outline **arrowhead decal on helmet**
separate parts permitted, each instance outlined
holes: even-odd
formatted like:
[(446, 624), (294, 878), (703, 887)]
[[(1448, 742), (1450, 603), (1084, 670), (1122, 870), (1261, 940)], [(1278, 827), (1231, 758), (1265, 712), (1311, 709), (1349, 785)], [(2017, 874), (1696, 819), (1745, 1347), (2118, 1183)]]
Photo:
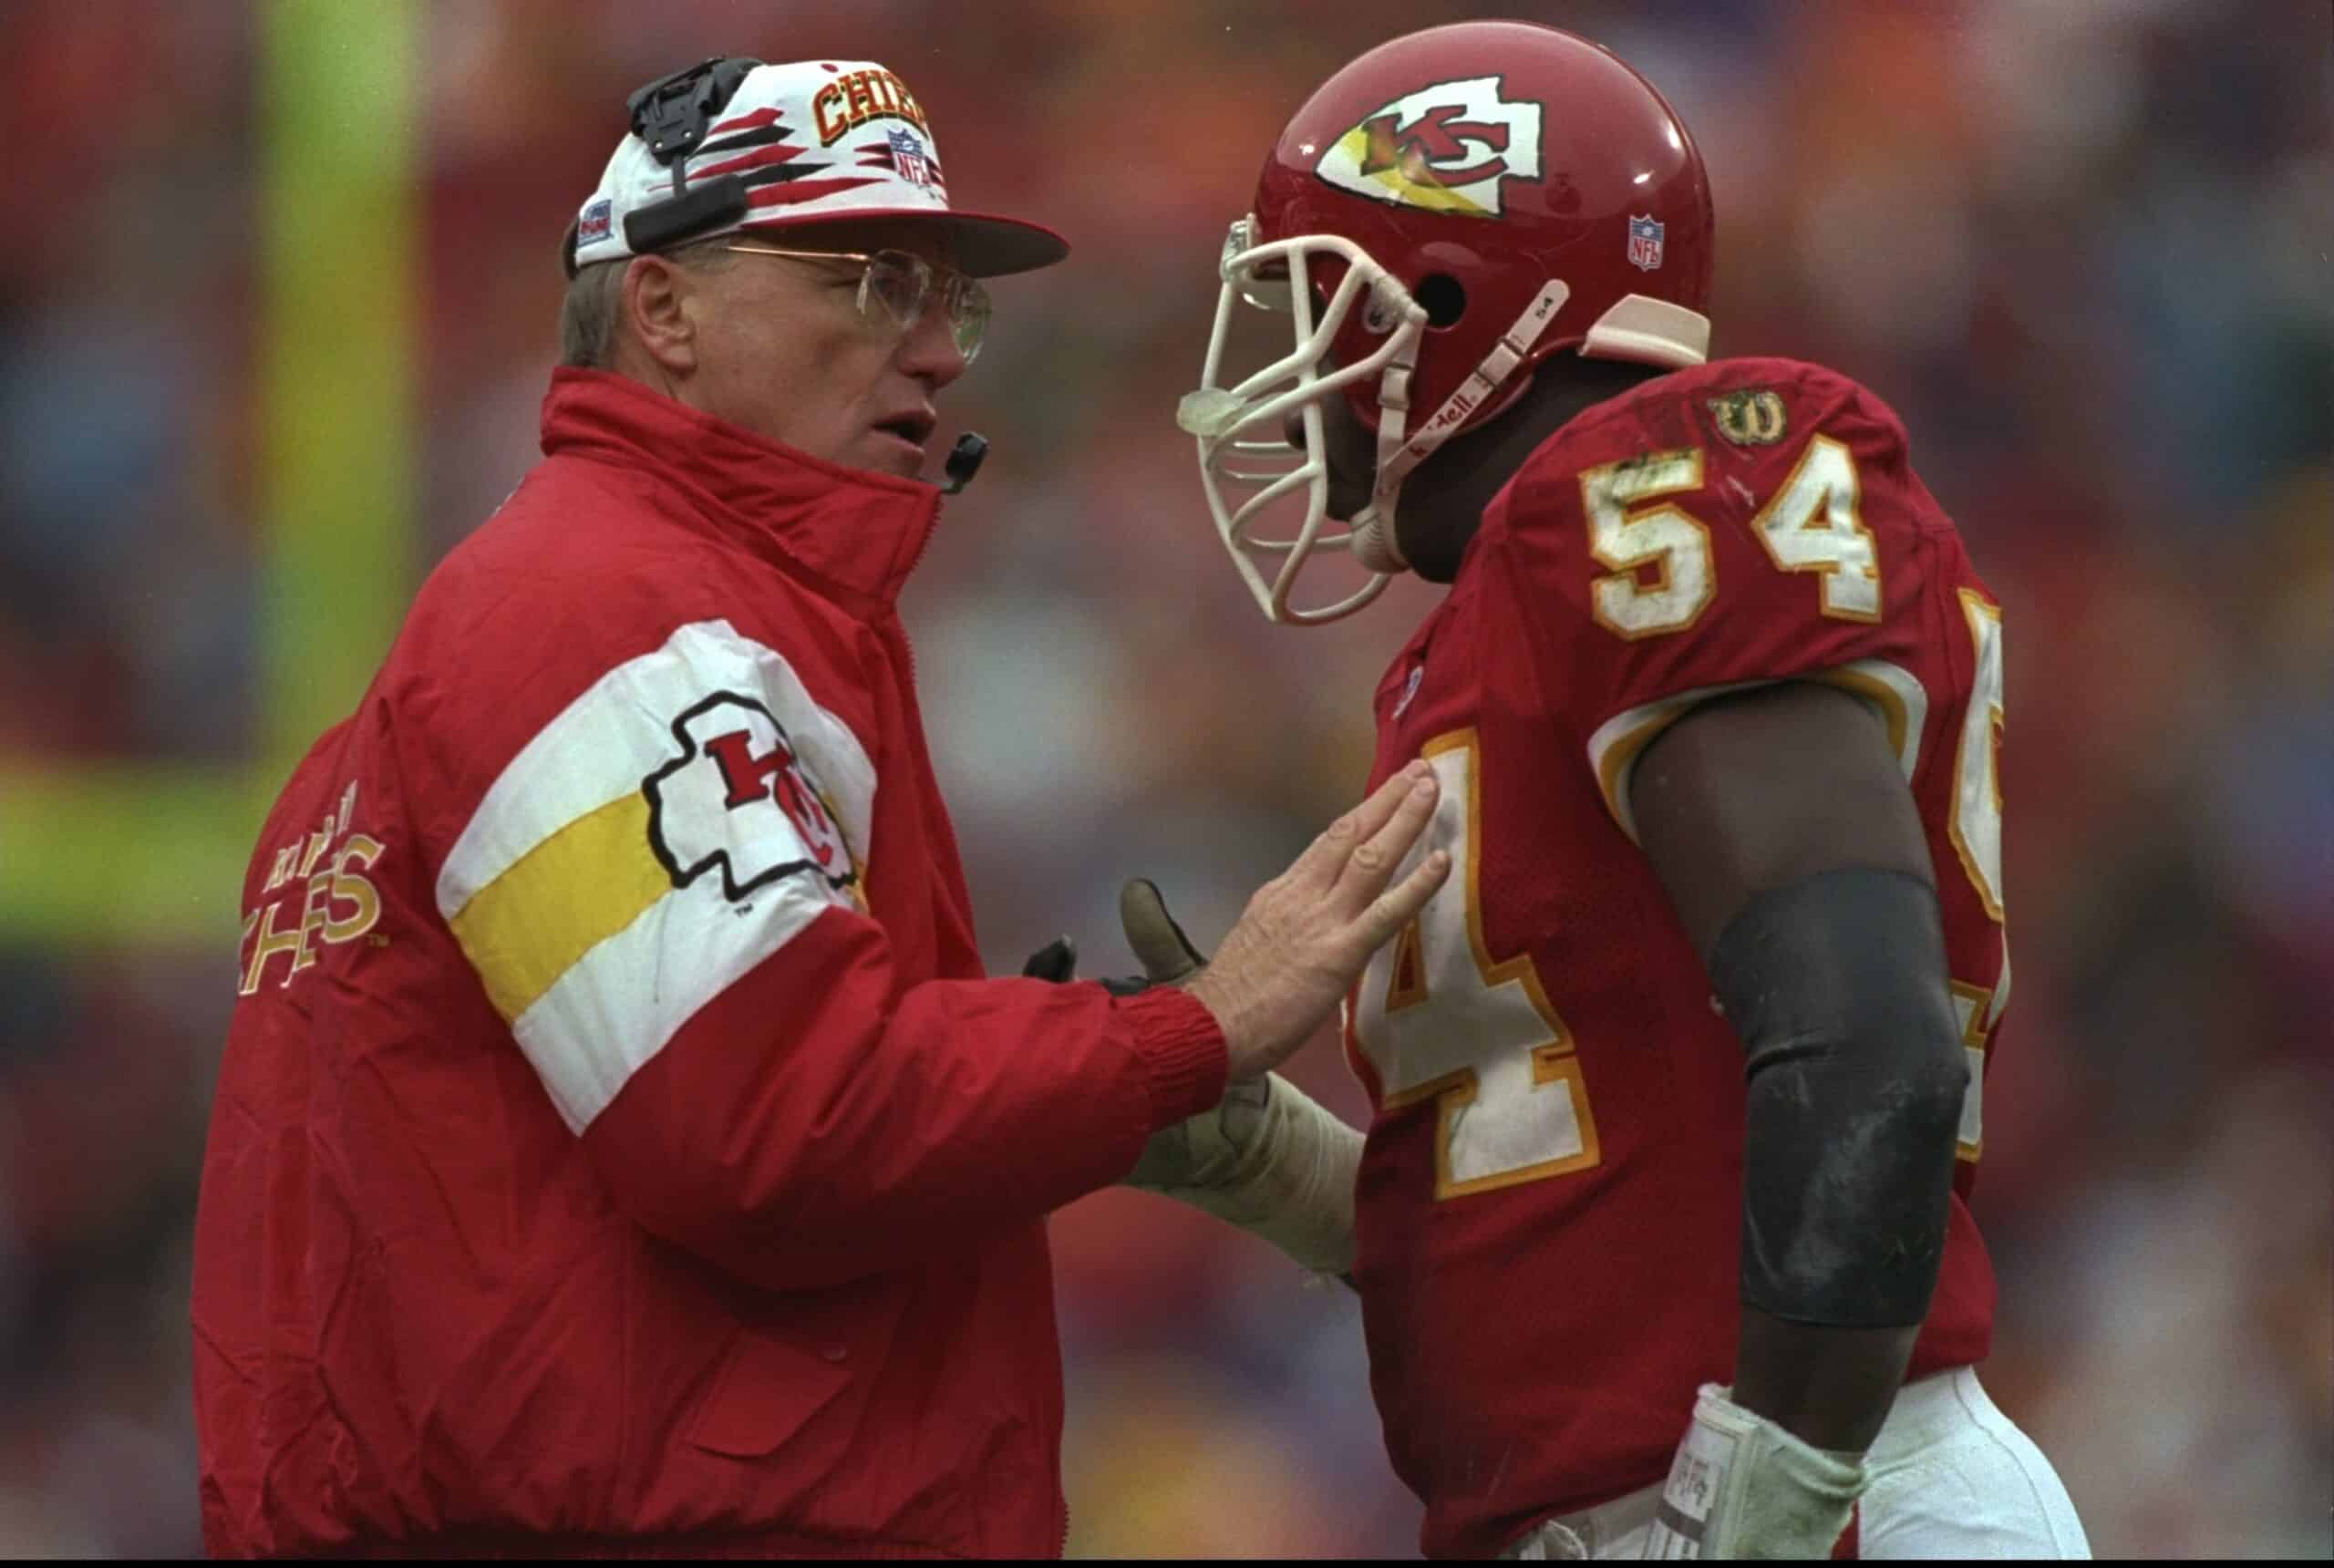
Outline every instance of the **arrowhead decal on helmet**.
[(1329, 145), (1316, 168), (1320, 178), (1334, 186), (1388, 202), (1477, 217), (1497, 218), (1503, 214), (1502, 181), (1513, 178), (1537, 180), (1542, 170), (1542, 106), (1535, 102), (1505, 100), (1500, 96), (1501, 77), (1489, 76), (1428, 86), (1388, 103)]

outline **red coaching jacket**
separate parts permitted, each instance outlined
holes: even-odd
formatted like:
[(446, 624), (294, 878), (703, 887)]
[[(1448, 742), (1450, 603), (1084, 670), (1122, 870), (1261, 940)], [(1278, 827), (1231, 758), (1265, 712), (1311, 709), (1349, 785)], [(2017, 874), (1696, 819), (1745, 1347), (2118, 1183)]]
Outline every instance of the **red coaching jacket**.
[(306, 756), (269, 817), (245, 883), (237, 1000), (212, 1112), (198, 1215), (192, 1305), (202, 1521), (212, 1553), (1057, 1554), (1066, 1534), (1058, 1453), (1063, 1404), (1043, 1214), (1126, 1173), (1151, 1131), (1213, 1103), (1226, 1074), (1222, 1037), (1201, 1004), (1172, 989), (1114, 999), (1099, 985), (982, 978), (955, 841), (928, 763), (895, 597), (937, 518), (932, 487), (828, 467), (604, 374), (559, 370), (544, 404), (543, 464), (429, 579), (360, 707)]

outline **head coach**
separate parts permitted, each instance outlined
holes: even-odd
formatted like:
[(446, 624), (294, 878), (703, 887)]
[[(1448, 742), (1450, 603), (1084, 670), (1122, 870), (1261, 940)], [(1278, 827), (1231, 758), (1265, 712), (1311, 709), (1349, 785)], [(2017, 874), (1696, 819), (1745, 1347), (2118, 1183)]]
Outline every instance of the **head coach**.
[[(928, 761), (897, 593), (936, 522), (941, 490), (919, 478), (941, 394), (977, 354), (990, 311), (983, 278), (1049, 265), (1068, 248), (1037, 226), (950, 209), (927, 116), (900, 78), (871, 62), (725, 60), (681, 70), (633, 95), (631, 126), (567, 236), (562, 359), (542, 406), (542, 463), (429, 578), (354, 715), (318, 738), (268, 815), (243, 889), (237, 991), (201, 1177), (191, 1308), (202, 1526), (213, 1555), (652, 1556), (1054, 1555), (1068, 1529), (1058, 1462), (1063, 1398), (1043, 1215), (1069, 1200), (1159, 1164), (1223, 1103), (1227, 1080), (1272, 1085), (1275, 1130), (1312, 1124), (1267, 1070), (1299, 1044), (1448, 871), (1437, 859), (1388, 885), (1432, 807), (1432, 781), (1398, 776), (1261, 888), (1209, 965), (1172, 986), (983, 976), (953, 833)], [(1350, 1174), (1348, 1145), (1319, 1129), (1289, 1171)], [(1350, 1209), (1350, 1181), (1306, 1178), (1284, 1186)]]

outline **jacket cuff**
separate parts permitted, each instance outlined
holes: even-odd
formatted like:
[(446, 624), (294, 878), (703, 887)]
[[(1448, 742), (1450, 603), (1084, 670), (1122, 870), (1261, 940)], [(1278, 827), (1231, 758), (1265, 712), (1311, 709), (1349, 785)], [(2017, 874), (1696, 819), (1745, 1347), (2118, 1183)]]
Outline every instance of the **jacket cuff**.
[(1206, 1006), (1180, 988), (1162, 985), (1113, 1000), (1113, 1006), (1131, 1027), (1132, 1044), (1146, 1070), (1153, 1119), (1152, 1130), (1155, 1131), (1207, 1110), (1222, 1100), (1228, 1078), (1228, 1055), (1221, 1027)]

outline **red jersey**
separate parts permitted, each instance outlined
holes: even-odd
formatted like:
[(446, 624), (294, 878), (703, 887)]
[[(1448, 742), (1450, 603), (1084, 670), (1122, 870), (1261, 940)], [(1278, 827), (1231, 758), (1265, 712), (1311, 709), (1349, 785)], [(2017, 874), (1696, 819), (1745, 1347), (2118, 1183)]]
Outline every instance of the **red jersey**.
[(1744, 1054), (1651, 866), (1634, 842), (1628, 789), (1632, 761), (1666, 725), (1716, 691), (1797, 677), (1854, 692), (1883, 715), (1927, 831), (1971, 1077), (1941, 1276), (1908, 1376), (1978, 1361), (1988, 1349), (1994, 1290), (1989, 1263), (1965, 1202), (1976, 1173), (1983, 1065), (2008, 993), (1999, 874), (2000, 619), (1949, 521), (1910, 468), (1902, 425), (1872, 393), (1835, 373), (1789, 360), (1744, 358), (1668, 375), (1578, 415), (1542, 445), (1490, 506), (1450, 593), (1394, 661), (1375, 696), (1379, 733), (1371, 786), (1423, 755), (1444, 786), (1435, 821), (1415, 852), (1447, 847), (1458, 870), (1416, 923), (1373, 959), (1348, 1007), (1348, 1050), (1377, 1108), (1358, 1187), (1358, 1271), (1375, 1387), (1395, 1469), (1428, 1504), (1423, 1546), (1430, 1555), (1489, 1554), (1545, 1515), (1590, 1506), (1662, 1480), (1702, 1381), (1729, 1382), (1736, 1346)]

